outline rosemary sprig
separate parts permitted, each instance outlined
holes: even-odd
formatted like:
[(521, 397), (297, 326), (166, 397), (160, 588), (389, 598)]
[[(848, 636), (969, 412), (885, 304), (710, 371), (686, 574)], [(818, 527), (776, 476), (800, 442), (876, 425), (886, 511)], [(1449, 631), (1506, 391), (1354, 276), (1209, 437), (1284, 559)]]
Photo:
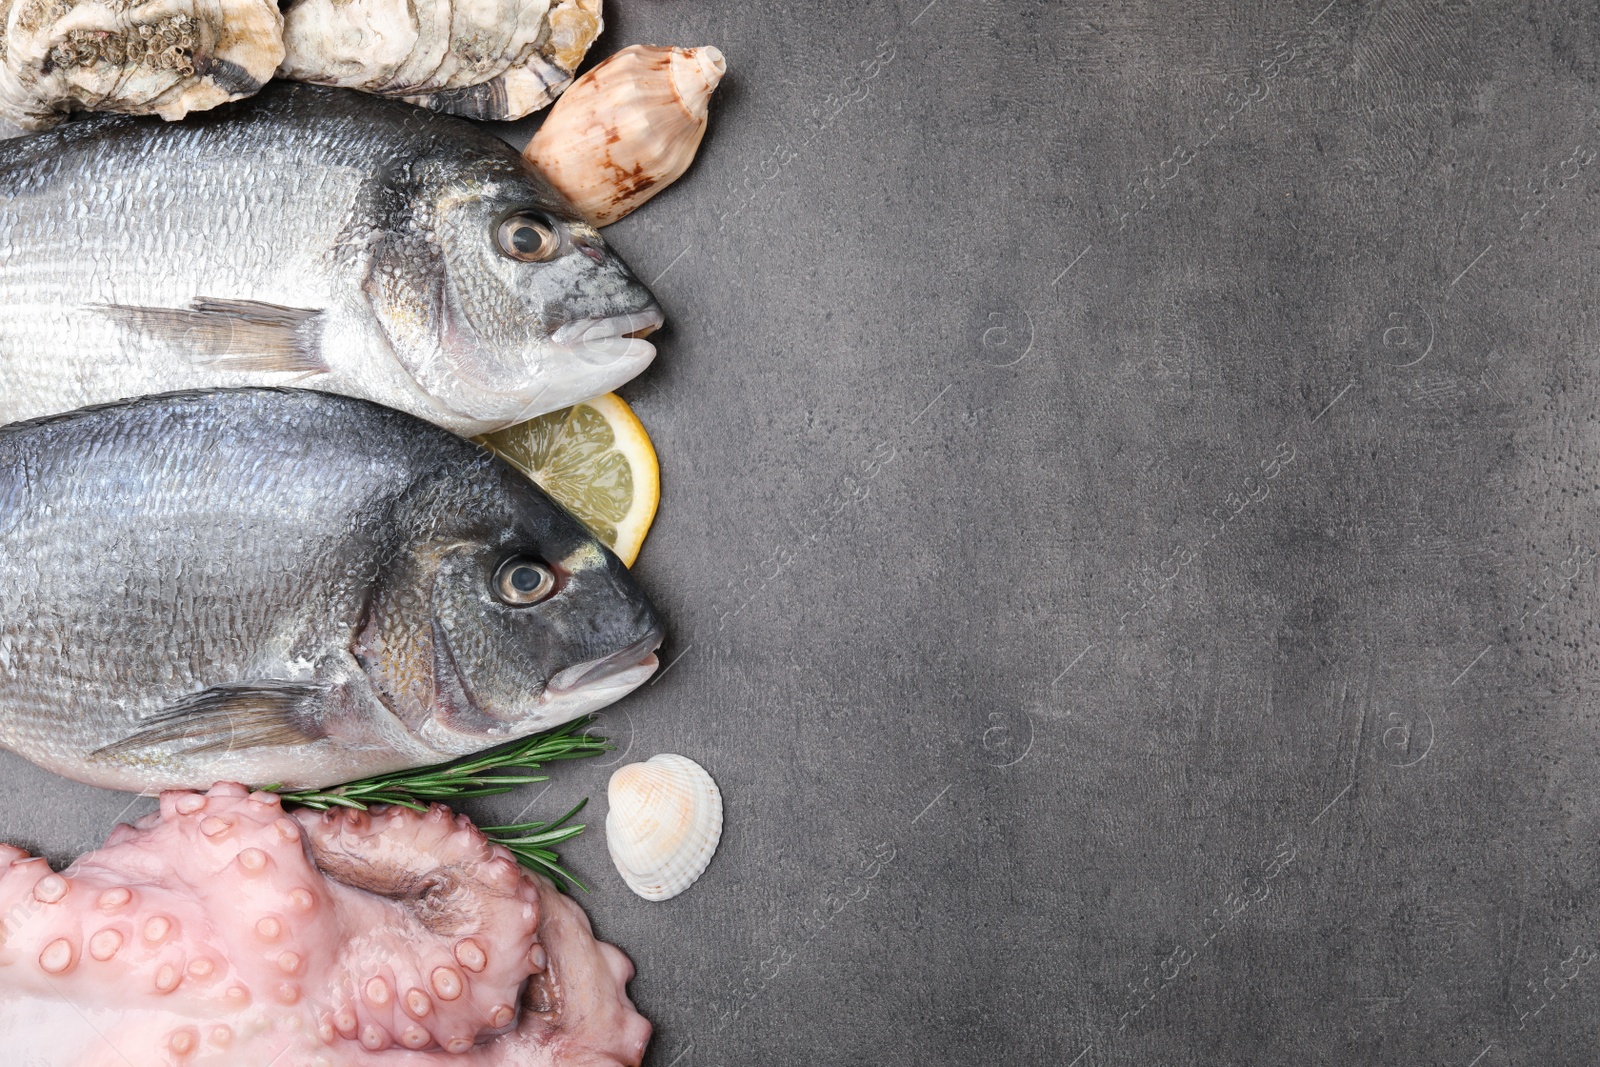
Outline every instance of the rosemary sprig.
[(586, 806), (588, 798), (584, 798), (560, 818), (546, 823), (533, 822), (480, 828), (486, 837), (510, 850), (523, 865), (546, 875), (565, 892), (569, 881), (587, 892), (589, 888), (559, 864), (559, 854), (550, 847), (576, 837), (584, 831), (586, 824), (564, 825)]
[[(549, 780), (548, 775), (499, 773), (509, 770), (534, 770), (546, 763), (594, 756), (613, 749), (607, 739), (582, 732), (595, 718), (587, 716), (499, 748), (446, 764), (387, 773), (326, 789), (284, 790), (280, 784), (264, 786), (264, 790), (278, 792), (284, 803), (326, 811), (335, 806), (363, 810), (374, 804), (400, 805), (417, 811), (426, 811), (428, 802), (504, 794), (521, 785)], [(559, 856), (551, 846), (573, 839), (585, 829), (584, 824), (564, 825), (588, 803), (586, 798), (557, 820), (480, 828), (488, 839), (509, 849), (522, 864), (551, 878), (565, 891), (567, 881), (587, 889), (579, 880), (559, 865)]]

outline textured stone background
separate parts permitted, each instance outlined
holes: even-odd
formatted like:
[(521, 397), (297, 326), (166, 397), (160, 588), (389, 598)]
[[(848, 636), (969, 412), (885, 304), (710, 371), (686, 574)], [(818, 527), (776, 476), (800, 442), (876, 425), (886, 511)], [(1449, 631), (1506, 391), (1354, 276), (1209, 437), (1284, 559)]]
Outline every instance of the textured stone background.
[[(703, 761), (725, 789), (728, 827), (716, 862), (693, 891), (662, 905), (632, 898), (609, 869), (599, 829), (607, 768), (576, 766), (491, 810), (553, 813), (587, 791), (596, 829), (569, 848), (597, 928), (639, 964), (631, 993), (656, 1026), (655, 1067), (763, 1064), (1437, 1064), (1590, 1063), (1600, 1039), (1600, 792), (1594, 625), (1600, 569), (1595, 279), (1600, 263), (1600, 14), (1588, 0), (881, 2), (811, 7), (616, 0), (605, 43), (718, 43), (732, 66), (700, 162), (682, 183), (609, 232), (673, 317), (656, 368), (628, 389), (661, 452), (666, 496), (638, 570), (674, 626), (667, 673), (604, 717), (628, 760), (673, 750)], [(64, 857), (99, 840), (128, 799), (67, 784), (6, 758), (0, 834)]]

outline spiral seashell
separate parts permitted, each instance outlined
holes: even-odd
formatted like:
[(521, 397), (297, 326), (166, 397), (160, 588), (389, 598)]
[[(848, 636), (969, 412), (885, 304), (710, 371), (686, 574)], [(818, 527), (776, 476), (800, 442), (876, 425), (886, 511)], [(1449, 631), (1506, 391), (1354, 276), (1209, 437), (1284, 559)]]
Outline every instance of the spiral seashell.
[(524, 152), (525, 157), (596, 226), (606, 225), (626, 216), (681, 176), (691, 163), (705, 133), (710, 97), (726, 71), (724, 56), (716, 47), (690, 48), (631, 46), (602, 62), (577, 81), (556, 104)]
[(609, 811), (605, 824), (610, 855), (623, 879), (635, 893), (648, 900), (666, 900), (686, 890), (708, 866), (719, 842), (722, 826), (722, 803), (719, 789), (708, 773), (695, 762), (676, 754), (660, 754), (647, 761), (624, 766), (612, 775), (608, 789)]

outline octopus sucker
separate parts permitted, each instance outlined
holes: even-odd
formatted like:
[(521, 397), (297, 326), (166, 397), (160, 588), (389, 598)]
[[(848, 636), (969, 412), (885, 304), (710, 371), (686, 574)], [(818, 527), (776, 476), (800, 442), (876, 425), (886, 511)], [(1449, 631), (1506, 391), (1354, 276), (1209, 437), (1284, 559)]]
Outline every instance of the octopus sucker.
[[(339, 1067), (486, 1067), (639, 1065), (651, 1030), (625, 993), (633, 967), (618, 949), (597, 942), (582, 911), (542, 876), (519, 869), (509, 885), (502, 859), (472, 825), (439, 806), (427, 812), (375, 808), (371, 815), (280, 810), (231, 785), (203, 793), (167, 792), (159, 811), (117, 831), (105, 845), (58, 873), (20, 852), (0, 870), (0, 912), (12, 917), (8, 937), (0, 947), (0, 1045), (23, 1062), (58, 1067), (100, 1067), (103, 1044), (66, 1036), (78, 1032), (61, 1013), (67, 1003), (95, 1013), (106, 1040), (135, 1062), (217, 1067), (274, 1060)], [(227, 821), (227, 834), (206, 834), (209, 819)], [(281, 830), (287, 817), (296, 829), (292, 841)]]

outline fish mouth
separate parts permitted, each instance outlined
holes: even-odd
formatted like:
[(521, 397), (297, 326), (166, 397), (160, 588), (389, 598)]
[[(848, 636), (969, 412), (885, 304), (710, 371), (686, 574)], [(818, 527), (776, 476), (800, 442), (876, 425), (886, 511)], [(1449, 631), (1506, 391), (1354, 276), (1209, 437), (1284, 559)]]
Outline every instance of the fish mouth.
[(622, 649), (609, 655), (565, 668), (550, 679), (546, 688), (554, 696), (565, 696), (581, 689), (587, 692), (615, 689), (630, 690), (651, 676), (660, 664), (655, 652), (663, 641), (662, 633), (654, 632)]
[[(629, 659), (620, 654), (570, 668), (558, 675), (539, 697), (531, 721), (538, 723), (537, 730), (598, 711), (614, 703), (642, 685), (658, 670), (659, 662), (653, 651), (640, 656), (636, 648), (629, 648)], [(556, 688), (553, 683), (558, 679), (570, 688)]]
[(552, 342), (591, 365), (602, 366), (625, 360), (640, 360), (647, 362), (656, 354), (654, 345), (643, 339), (665, 324), (665, 315), (659, 307), (653, 305), (639, 312), (611, 316), (585, 318), (566, 323), (551, 334)]

